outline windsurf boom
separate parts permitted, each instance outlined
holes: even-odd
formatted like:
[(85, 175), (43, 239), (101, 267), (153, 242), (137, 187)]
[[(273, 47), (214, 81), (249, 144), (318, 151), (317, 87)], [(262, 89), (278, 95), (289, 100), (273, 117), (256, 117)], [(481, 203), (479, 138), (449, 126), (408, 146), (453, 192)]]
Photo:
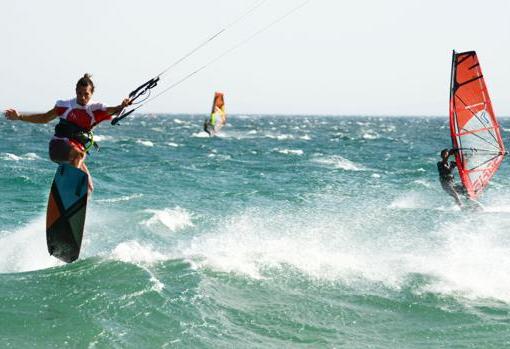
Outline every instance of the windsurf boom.
[(451, 78), (450, 101), (450, 128), (453, 147), (458, 149), (455, 155), (460, 177), (470, 199), (476, 199), (488, 184), (490, 180), (498, 169), (506, 153), (500, 132), (500, 128), (495, 116), (476, 52), (472, 51), (457, 53), (453, 50)]

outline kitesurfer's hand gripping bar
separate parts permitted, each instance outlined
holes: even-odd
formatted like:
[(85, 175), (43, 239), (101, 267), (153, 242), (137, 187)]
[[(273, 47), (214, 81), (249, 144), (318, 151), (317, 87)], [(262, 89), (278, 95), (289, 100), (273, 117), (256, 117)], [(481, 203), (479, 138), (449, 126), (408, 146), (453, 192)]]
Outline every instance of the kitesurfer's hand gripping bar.
[[(140, 102), (136, 103), (132, 103), (138, 99), (138, 98), (146, 93), (156, 86), (159, 81), (160, 77), (158, 76), (151, 79), (138, 87), (134, 90), (130, 92), (129, 97), (131, 104), (139, 104)], [(112, 125), (116, 125), (119, 121), (123, 119), (135, 111), (137, 108), (135, 107), (129, 111), (124, 113), (124, 108), (119, 114), (119, 116), (115, 117), (111, 122)]]

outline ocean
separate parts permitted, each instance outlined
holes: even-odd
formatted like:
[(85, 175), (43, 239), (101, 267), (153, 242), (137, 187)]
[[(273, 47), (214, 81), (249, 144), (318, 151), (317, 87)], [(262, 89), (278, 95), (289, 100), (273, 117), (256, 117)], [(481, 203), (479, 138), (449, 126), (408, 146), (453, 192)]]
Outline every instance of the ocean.
[[(200, 129), (205, 115), (139, 115), (124, 120), (120, 126), (100, 125), (95, 132), (101, 150), (91, 152), (87, 160), (96, 188), (90, 199), (80, 260), (67, 265), (47, 255), (45, 236), (45, 214), (48, 192), (57, 165), (48, 160), (47, 145), (54, 125), (39, 125), (1, 120), (0, 125), (0, 321), (0, 348), (499, 348), (510, 347), (510, 163), (506, 159), (482, 197), (483, 212), (460, 211), (438, 183), (436, 163), (441, 149), (451, 146), (447, 117), (366, 117), (234, 115), (218, 137), (210, 138)], [(502, 119), (503, 137), (509, 146), (510, 119)]]

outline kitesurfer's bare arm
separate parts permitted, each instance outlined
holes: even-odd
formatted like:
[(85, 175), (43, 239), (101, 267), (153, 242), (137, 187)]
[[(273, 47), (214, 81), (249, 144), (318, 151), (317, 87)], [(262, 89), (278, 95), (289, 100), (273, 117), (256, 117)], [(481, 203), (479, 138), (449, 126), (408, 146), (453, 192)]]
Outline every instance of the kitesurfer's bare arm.
[(131, 100), (129, 98), (125, 98), (120, 105), (113, 107), (107, 107), (106, 110), (110, 115), (114, 115), (118, 114), (125, 108), (131, 104)]
[(48, 123), (54, 119), (58, 116), (55, 108), (45, 113), (24, 115), (20, 113), (14, 109), (9, 109), (5, 110), (5, 117), (9, 120), (18, 120), (26, 122), (35, 123)]

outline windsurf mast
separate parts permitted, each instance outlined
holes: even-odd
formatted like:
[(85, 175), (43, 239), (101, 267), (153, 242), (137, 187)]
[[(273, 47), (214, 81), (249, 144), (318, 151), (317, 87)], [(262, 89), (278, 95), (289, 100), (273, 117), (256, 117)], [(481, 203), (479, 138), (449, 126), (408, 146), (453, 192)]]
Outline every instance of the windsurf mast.
[(457, 166), (461, 180), (467, 191), (469, 198), (476, 199), (487, 186), (490, 180), (498, 169), (506, 153), (500, 132), (500, 127), (495, 115), (476, 52), (470, 51), (458, 53), (453, 50), (450, 92), (450, 128), (453, 147), (458, 150), (455, 155)]

